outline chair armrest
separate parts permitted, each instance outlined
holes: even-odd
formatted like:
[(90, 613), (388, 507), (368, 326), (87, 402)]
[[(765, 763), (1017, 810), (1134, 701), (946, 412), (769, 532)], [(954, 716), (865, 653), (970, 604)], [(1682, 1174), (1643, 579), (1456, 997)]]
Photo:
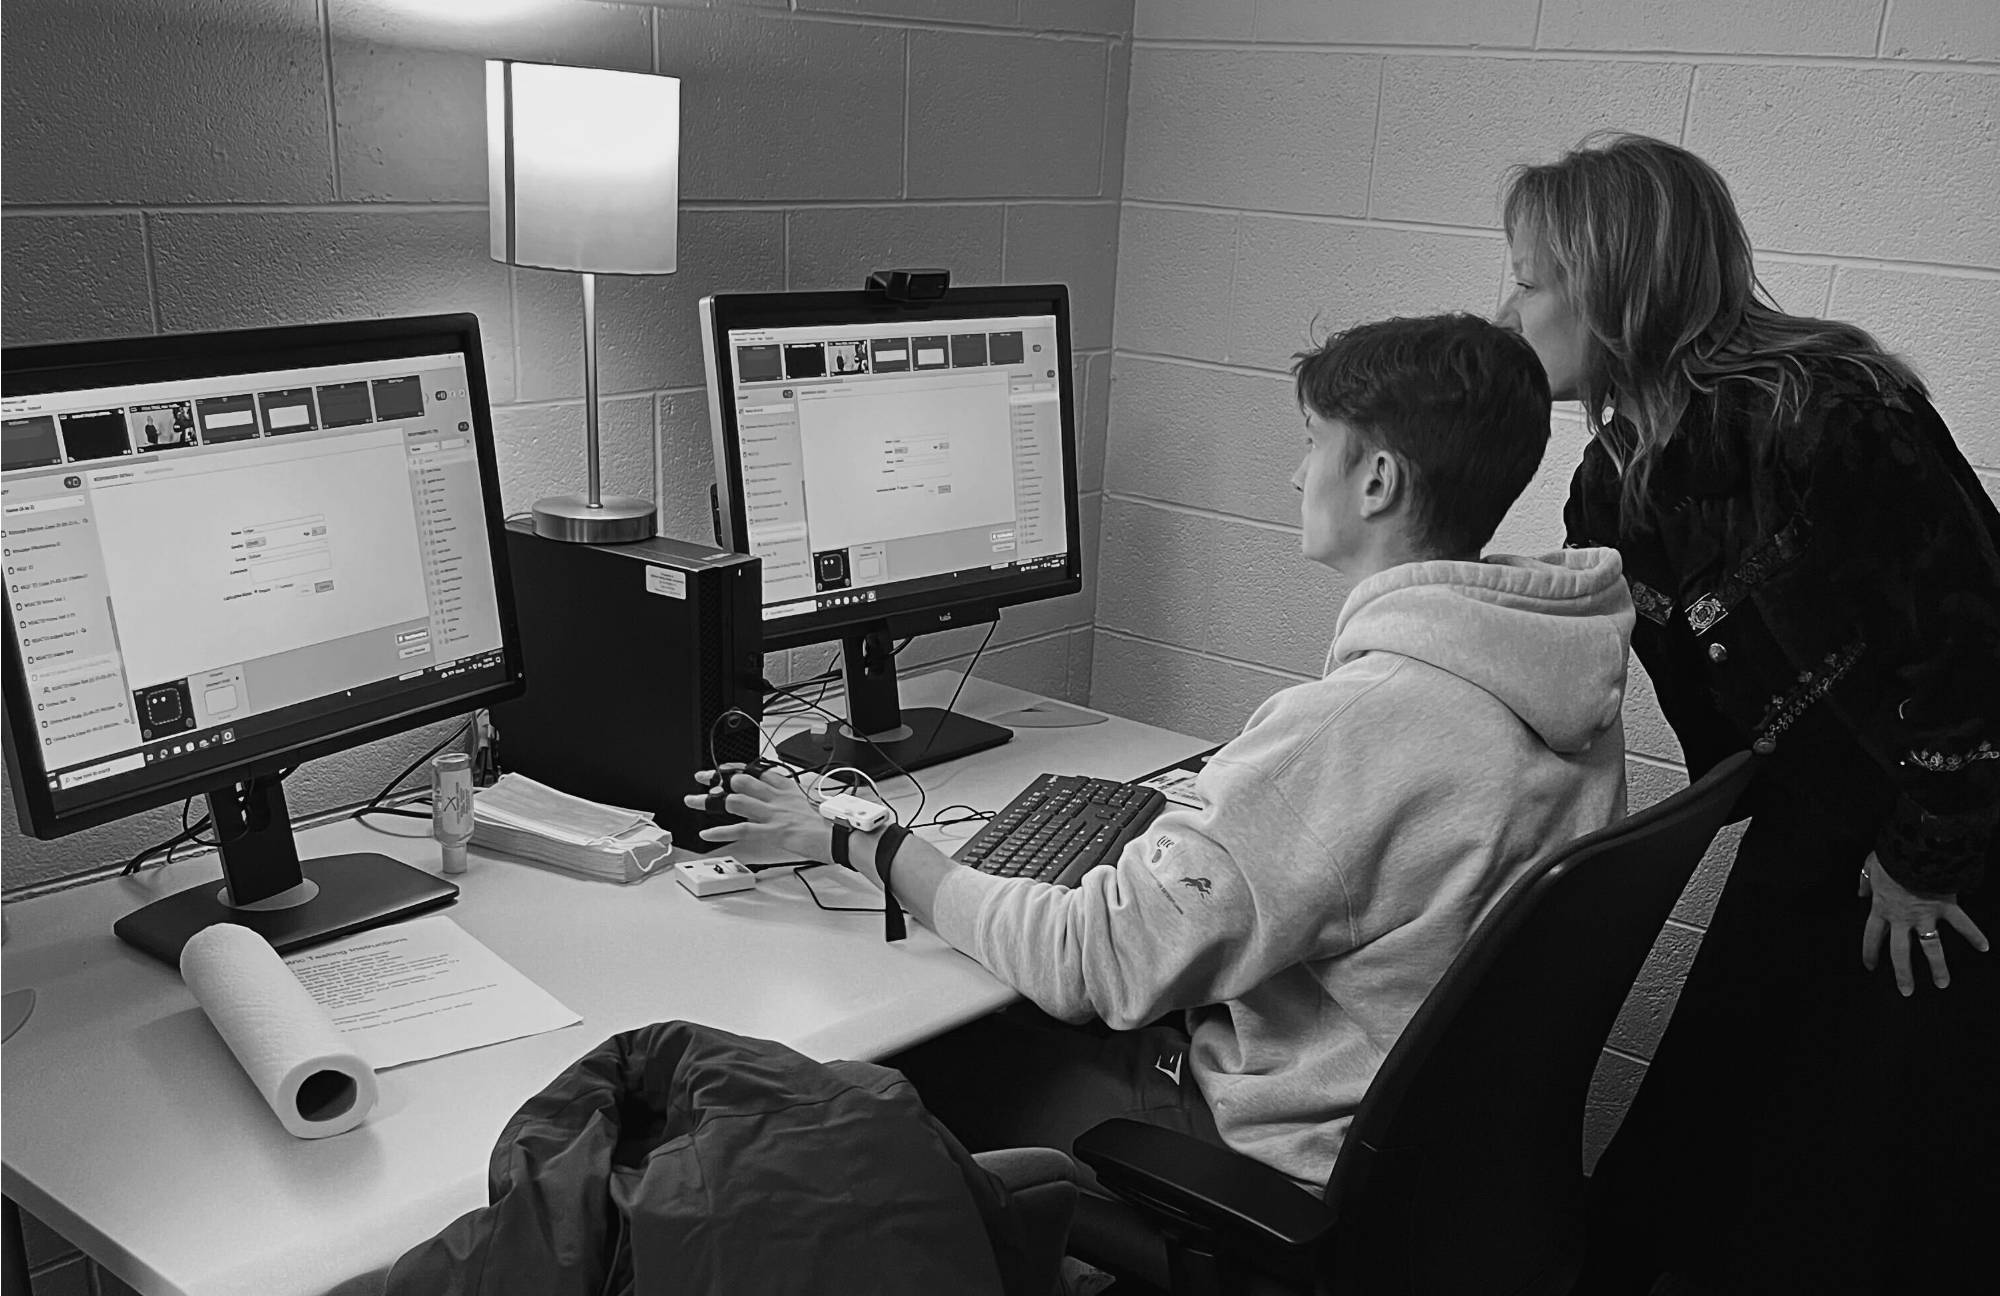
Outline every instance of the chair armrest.
[(1245, 1156), (1169, 1129), (1119, 1117), (1100, 1123), (1074, 1140), (1073, 1154), (1094, 1172), (1103, 1188), (1145, 1209), (1161, 1211), (1175, 1219), (1291, 1248), (1311, 1247), (1334, 1224), (1334, 1215), (1324, 1203), (1279, 1172)]

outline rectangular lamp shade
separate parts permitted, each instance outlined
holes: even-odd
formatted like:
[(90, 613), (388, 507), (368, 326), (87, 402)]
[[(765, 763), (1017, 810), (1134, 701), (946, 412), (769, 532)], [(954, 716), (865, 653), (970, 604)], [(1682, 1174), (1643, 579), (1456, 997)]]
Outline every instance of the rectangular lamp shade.
[(487, 110), (492, 258), (510, 264), (558, 270), (612, 274), (666, 274), (676, 270), (680, 86), (677, 77), (500, 60), (487, 61)]

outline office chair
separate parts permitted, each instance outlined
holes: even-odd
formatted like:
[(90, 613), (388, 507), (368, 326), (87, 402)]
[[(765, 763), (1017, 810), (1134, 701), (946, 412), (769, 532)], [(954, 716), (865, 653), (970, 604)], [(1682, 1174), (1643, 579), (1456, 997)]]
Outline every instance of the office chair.
[(1560, 849), (1514, 884), (1475, 931), (1394, 1045), (1355, 1113), (1322, 1201), (1260, 1162), (1168, 1130), (1122, 1118), (1101, 1123), (1075, 1141), (1074, 1153), (1120, 1201), (1084, 1193), (1071, 1234), (1070, 1253), (1109, 1272), (1189, 1296), (1246, 1293), (1361, 1293), (1365, 1296), (1523, 1296), (1569, 1292), (1583, 1260), (1585, 1223), (1582, 1124), (1590, 1081), (1608, 1032), (1675, 901), (1756, 771), (1748, 752), (1730, 756), (1687, 790)]

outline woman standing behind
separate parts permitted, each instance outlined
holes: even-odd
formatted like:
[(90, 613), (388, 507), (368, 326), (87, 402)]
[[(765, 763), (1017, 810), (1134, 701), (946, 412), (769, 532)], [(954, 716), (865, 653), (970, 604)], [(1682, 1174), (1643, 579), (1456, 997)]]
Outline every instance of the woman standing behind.
[(1757, 299), (1750, 243), (1723, 178), (1693, 153), (1650, 138), (1617, 135), (1509, 176), (1504, 213), (1516, 284), (1501, 314), (1540, 354), (1556, 397), (1581, 400), (1592, 431), (1566, 506), (1568, 542), (1619, 548), (1640, 616), (1633, 642), (1694, 775), (1743, 747), (1765, 756), (1747, 805), (1751, 820), (1672, 1019), (1624, 1123), (1594, 1171), (1591, 1292), (1952, 1292), (1960, 1278), (1989, 1268), (2000, 1160), (2000, 985), (1985, 933), (1995, 932), (2000, 810), (2000, 517), (1910, 369), (1855, 326), (1789, 315)]

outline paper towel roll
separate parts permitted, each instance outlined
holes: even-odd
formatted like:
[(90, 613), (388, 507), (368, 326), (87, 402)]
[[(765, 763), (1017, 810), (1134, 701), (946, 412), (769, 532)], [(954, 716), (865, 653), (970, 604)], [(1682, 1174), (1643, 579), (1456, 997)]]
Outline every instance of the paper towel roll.
[(288, 1132), (303, 1139), (338, 1135), (362, 1123), (378, 1098), (377, 1080), (371, 1067), (345, 1040), (324, 1008), (315, 1001), (264, 938), (242, 925), (221, 923), (200, 930), (183, 948), (180, 965), (183, 978), (261, 1095)]

